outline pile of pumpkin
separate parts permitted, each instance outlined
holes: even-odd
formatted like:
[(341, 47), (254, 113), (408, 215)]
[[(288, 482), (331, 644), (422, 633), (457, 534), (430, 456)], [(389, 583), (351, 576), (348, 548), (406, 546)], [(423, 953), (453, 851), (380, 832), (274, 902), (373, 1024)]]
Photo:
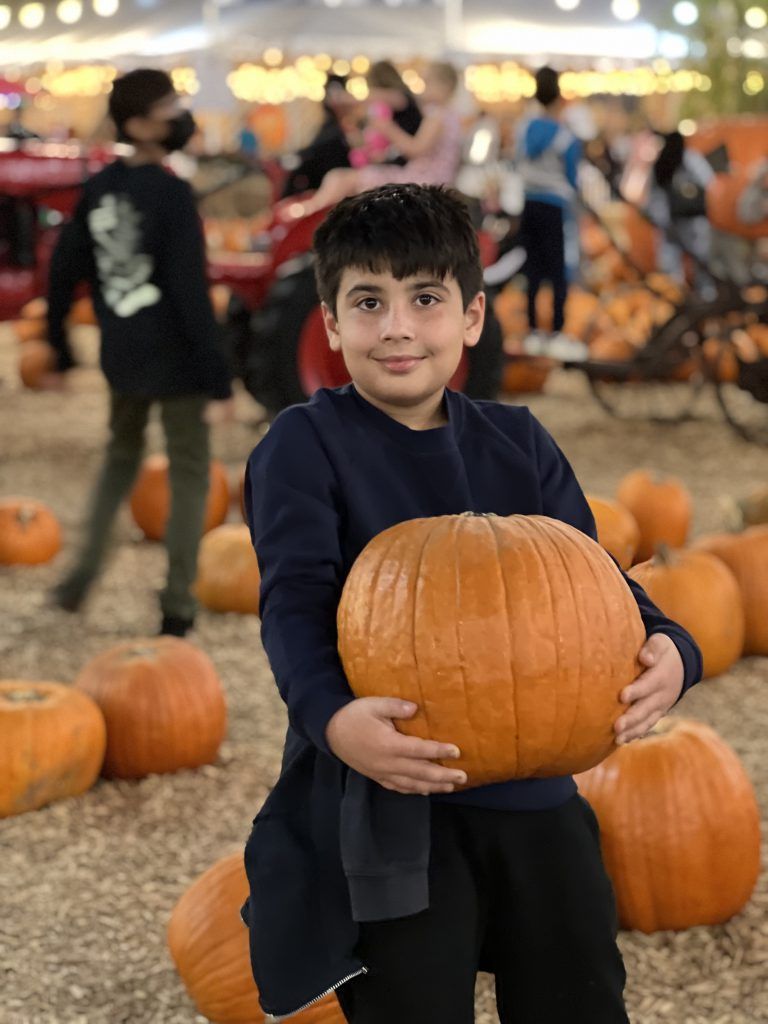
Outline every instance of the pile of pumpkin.
[[(48, 326), (47, 322), (48, 304), (45, 298), (39, 297), (30, 301), (21, 309), (19, 318), (12, 322), (12, 328), (20, 347), (18, 363), (19, 376), (24, 386), (33, 389), (39, 388), (42, 380), (55, 367), (55, 354), (48, 342)], [(67, 319), (67, 328), (86, 326), (96, 327), (98, 323), (90, 296), (85, 295), (77, 299), (73, 304)], [(220, 322), (225, 322), (232, 290), (222, 284), (214, 284), (208, 289), (216, 318)]]
[(218, 217), (206, 216), (203, 221), (206, 244), (209, 250), (214, 252), (245, 253), (253, 251), (255, 239), (265, 231), (271, 219), (271, 210), (251, 217)]

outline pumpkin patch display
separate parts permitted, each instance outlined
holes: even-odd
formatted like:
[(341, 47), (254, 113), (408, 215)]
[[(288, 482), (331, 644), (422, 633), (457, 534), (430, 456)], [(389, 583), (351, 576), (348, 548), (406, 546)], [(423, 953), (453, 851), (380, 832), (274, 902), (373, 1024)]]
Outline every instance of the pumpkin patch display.
[(595, 519), (599, 543), (616, 559), (620, 567), (625, 570), (631, 566), (639, 543), (640, 531), (636, 521), (630, 512), (617, 502), (592, 496), (586, 497)]
[(745, 615), (741, 592), (733, 572), (720, 560), (706, 551), (684, 550), (674, 551), (661, 547), (651, 560), (634, 566), (629, 573), (645, 590), (662, 612), (688, 630), (701, 649), (705, 677), (715, 676), (727, 670), (742, 654), (745, 632)]
[(31, 811), (57, 800), (81, 794), (91, 787), (99, 775), (105, 750), (106, 734), (104, 719), (98, 707), (85, 693), (60, 683), (0, 680), (0, 818)]
[[(251, 972), (248, 932), (240, 917), (239, 911), (249, 892), (241, 851), (220, 860), (196, 879), (180, 898), (171, 915), (167, 935), (170, 952), (180, 977), (199, 1012), (214, 1024), (264, 1024), (266, 1019), (258, 1001), (258, 992)], [(345, 1020), (335, 996), (330, 995), (290, 1019), (298, 1024), (344, 1024)]]
[(679, 548), (685, 545), (690, 529), (692, 514), (692, 504), (690, 494), (682, 482), (678, 478), (656, 476), (646, 469), (638, 469), (622, 477), (617, 490), (617, 500), (632, 513), (640, 529), (640, 539), (634, 562), (643, 562), (651, 557), (660, 543), (672, 548)]
[(61, 547), (61, 529), (56, 516), (45, 504), (34, 499), (22, 497), (10, 497), (0, 500), (0, 564), (10, 565), (19, 564), (29, 565), (47, 563), (58, 553)]
[[(169, 476), (169, 462), (166, 455), (156, 453), (144, 460), (130, 497), (130, 508), (133, 518), (147, 539), (160, 541), (164, 538), (167, 521), (170, 513), (171, 499)], [(210, 464), (209, 483), (204, 528), (206, 532), (223, 523), (227, 515), (229, 503), (229, 489), (226, 470), (220, 462), (212, 460)]]
[(604, 862), (615, 891), (620, 926), (647, 932), (724, 923), (740, 911), (750, 898), (760, 871), (760, 818), (753, 787), (737, 755), (710, 727), (696, 721), (670, 717), (661, 720), (647, 736), (621, 747), (591, 771), (576, 777), (580, 792), (590, 802), (599, 821)]
[(226, 704), (220, 681), (212, 663), (206, 654), (189, 642), (168, 635), (124, 642), (91, 659), (77, 677), (75, 685), (89, 695), (101, 708), (107, 727), (107, 742), (103, 771), (107, 777), (140, 778), (152, 773), (162, 773), (197, 767), (214, 761), (226, 730)]
[(43, 378), (55, 370), (56, 360), (54, 349), (44, 340), (30, 340), (21, 348), (18, 360), (19, 375), (24, 386), (33, 390), (40, 388)]
[(206, 608), (219, 612), (233, 612), (258, 615), (259, 603), (260, 573), (249, 530), (245, 524), (223, 524), (206, 534), (201, 542), (198, 558), (198, 571), (194, 589), (197, 597)]
[(693, 545), (695, 549), (709, 552), (722, 560), (735, 576), (742, 594), (745, 617), (745, 631), (743, 655), (768, 655), (768, 525), (757, 525), (749, 528), (738, 534), (717, 534), (700, 537)]
[(597, 543), (568, 524), (537, 515), (494, 516), (469, 513), (405, 521), (379, 534), (362, 551), (348, 575), (338, 610), (339, 651), (351, 687), (356, 696), (386, 696), (415, 702), (419, 709), (413, 719), (398, 721), (397, 727), (407, 734), (457, 744), (462, 756), (451, 764), (466, 771), (471, 786), (519, 778), (556, 776), (582, 770), (602, 760), (614, 747), (614, 725), (624, 707), (618, 693), (639, 674), (637, 657), (646, 635), (634, 597), (613, 561)]

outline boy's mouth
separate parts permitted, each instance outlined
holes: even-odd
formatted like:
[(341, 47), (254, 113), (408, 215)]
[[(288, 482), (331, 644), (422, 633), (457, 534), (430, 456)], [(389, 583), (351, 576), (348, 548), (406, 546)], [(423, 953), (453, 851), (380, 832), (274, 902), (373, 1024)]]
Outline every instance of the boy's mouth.
[(405, 373), (411, 370), (422, 361), (425, 357), (414, 356), (410, 355), (404, 355), (400, 356), (388, 356), (384, 358), (376, 360), (388, 370), (394, 373)]

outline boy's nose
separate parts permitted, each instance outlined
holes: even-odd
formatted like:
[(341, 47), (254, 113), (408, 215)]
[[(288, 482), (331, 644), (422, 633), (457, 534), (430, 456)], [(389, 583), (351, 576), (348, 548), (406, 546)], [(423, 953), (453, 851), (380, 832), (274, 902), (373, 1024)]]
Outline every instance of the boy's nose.
[(393, 340), (414, 337), (412, 314), (409, 308), (404, 308), (393, 304), (389, 309), (381, 324), (381, 334), (382, 340)]

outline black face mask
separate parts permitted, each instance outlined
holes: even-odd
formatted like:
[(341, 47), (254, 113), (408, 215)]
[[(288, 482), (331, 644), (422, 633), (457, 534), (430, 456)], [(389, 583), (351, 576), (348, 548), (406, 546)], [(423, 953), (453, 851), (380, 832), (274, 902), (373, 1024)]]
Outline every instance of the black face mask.
[(171, 152), (183, 149), (198, 129), (192, 114), (188, 111), (184, 111), (167, 122), (168, 128), (168, 133), (165, 139), (160, 143), (166, 151)]

